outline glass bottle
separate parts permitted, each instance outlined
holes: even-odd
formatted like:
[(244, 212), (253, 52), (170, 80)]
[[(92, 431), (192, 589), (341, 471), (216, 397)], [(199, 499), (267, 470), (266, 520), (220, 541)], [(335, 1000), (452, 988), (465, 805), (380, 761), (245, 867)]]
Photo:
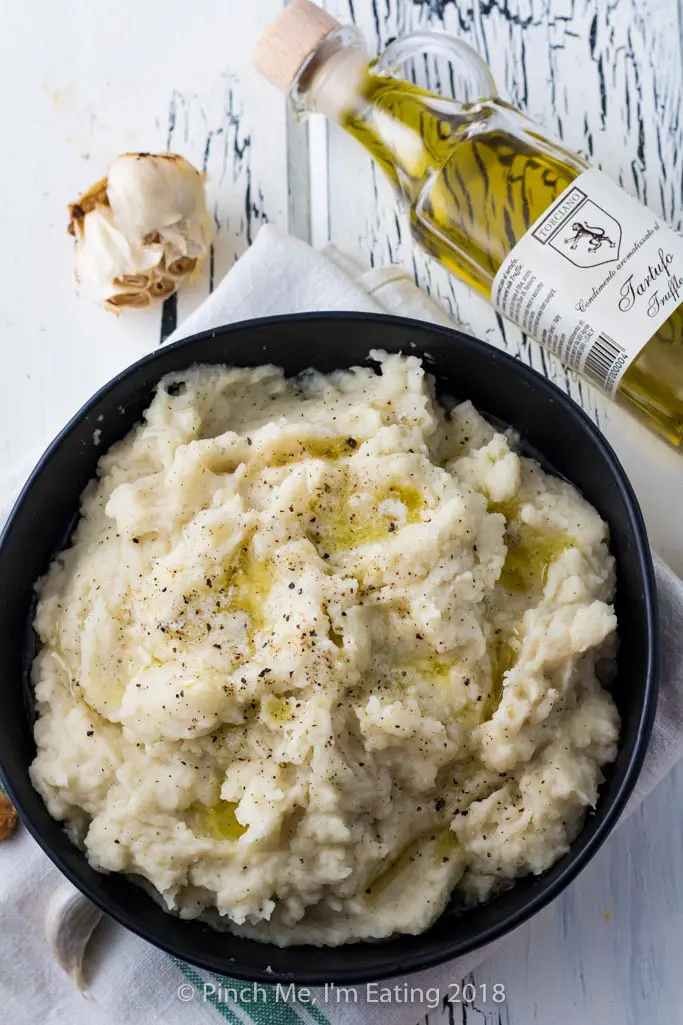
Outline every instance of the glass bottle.
[[(344, 27), (307, 0), (294, 0), (261, 40), (254, 58), (258, 70), (288, 94), (298, 116), (320, 111), (353, 135), (381, 166), (408, 210), (412, 234), (423, 248), (569, 365), (618, 400), (674, 446), (683, 447), (683, 239), (581, 158), (545, 136), (524, 114), (499, 98), (489, 68), (469, 45), (444, 33), (422, 32), (397, 39), (376, 60), (368, 60), (361, 35), (352, 27)], [(427, 52), (447, 59), (454, 68), (458, 99), (439, 97), (399, 76), (405, 62)]]

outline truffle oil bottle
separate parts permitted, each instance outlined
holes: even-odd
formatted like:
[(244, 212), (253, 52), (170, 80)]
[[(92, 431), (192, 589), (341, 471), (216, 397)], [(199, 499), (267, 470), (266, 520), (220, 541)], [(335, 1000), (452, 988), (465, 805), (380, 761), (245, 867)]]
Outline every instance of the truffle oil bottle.
[[(293, 0), (262, 37), (254, 57), (257, 70), (289, 95), (297, 113), (321, 112), (342, 125), (378, 161), (407, 207), (414, 239), (441, 263), (492, 302), (497, 309), (564, 362), (627, 407), (674, 446), (683, 445), (683, 238), (599, 171), (543, 135), (521, 112), (499, 99), (488, 67), (468, 45), (446, 34), (423, 32), (395, 40), (378, 60), (369, 61), (357, 30), (342, 26), (309, 0)], [(458, 99), (441, 98), (399, 77), (404, 62), (429, 51), (452, 62), (462, 94)]]

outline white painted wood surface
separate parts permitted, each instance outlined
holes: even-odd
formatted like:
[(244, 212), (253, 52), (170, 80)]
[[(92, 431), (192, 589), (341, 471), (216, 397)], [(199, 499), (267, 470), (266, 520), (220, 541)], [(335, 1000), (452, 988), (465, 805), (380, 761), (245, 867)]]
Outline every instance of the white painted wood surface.
[[(286, 122), (284, 106), (250, 69), (250, 54), (257, 37), (281, 7), (281, 0), (259, 0), (258, 5), (230, 0), (202, 0), (194, 6), (180, 0), (154, 0), (137, 4), (129, 0), (61, 0), (3, 4), (0, 34), (0, 183), (0, 228), (3, 282), (0, 310), (0, 343), (12, 369), (0, 376), (0, 475), (24, 451), (42, 446), (90, 394), (115, 372), (157, 346), (160, 334), (160, 308), (117, 320), (78, 298), (73, 279), (72, 241), (66, 233), (67, 204), (102, 175), (113, 158), (122, 151), (176, 149), (207, 172), (215, 230), (213, 277), (218, 280), (247, 246), (264, 218), (289, 228)], [(180, 318), (208, 294), (211, 264), (206, 264), (201, 282), (178, 299)]]
[[(654, 546), (683, 574), (680, 511), (683, 494), (683, 460), (619, 411), (573, 380), (509, 325), (503, 333), (489, 308), (413, 246), (390, 189), (355, 142), (338, 130), (311, 124), (309, 164), (308, 132), (288, 119), (284, 103), (248, 69), (252, 44), (283, 0), (203, 0), (193, 5), (174, 0), (31, 1), (4, 5), (0, 45), (0, 339), (4, 371), (0, 378), (0, 477), (28, 453), (37, 451), (89, 395), (118, 369), (154, 348), (177, 314), (182, 320), (246, 247), (263, 219), (319, 242), (331, 240), (365, 264), (400, 261), (473, 333), (506, 347), (566, 387), (599, 421), (631, 474), (645, 512)], [(488, 57), (502, 92), (612, 174), (680, 229), (683, 215), (682, 15), (676, 0), (438, 0), (327, 0), (327, 8), (343, 21), (356, 20), (373, 52), (395, 35), (418, 27), (448, 28), (473, 42)], [(683, 976), (679, 965), (683, 934), (683, 769), (681, 765), (614, 836), (566, 894), (519, 931), (475, 973), (474, 984), (505, 984), (506, 1004), (457, 1005), (429, 1015), (429, 1024), (482, 1025), (679, 1023), (683, 1018)], [(122, 150), (173, 148), (206, 169), (216, 232), (214, 256), (200, 283), (164, 311), (148, 311), (117, 320), (79, 300), (72, 281), (71, 242), (65, 233), (66, 207)]]

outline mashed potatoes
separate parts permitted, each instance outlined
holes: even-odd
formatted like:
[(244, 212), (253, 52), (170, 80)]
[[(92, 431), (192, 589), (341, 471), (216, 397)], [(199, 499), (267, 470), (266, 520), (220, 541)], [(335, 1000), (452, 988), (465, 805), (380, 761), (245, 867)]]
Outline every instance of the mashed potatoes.
[(466, 401), (447, 416), (431, 395), (419, 359), (374, 353), (382, 373), (369, 369), (288, 380), (276, 369), (199, 368), (163, 379), (142, 423), (101, 459), (97, 479), (85, 491), (77, 533), (40, 583), (35, 625), (41, 644), (32, 670), (39, 711), (32, 779), (54, 818), (64, 820), (96, 869), (142, 876), (184, 917), (210, 913), (229, 928), (275, 943), (333, 944), (427, 929), (457, 888), (466, 902), (482, 901), (520, 875), (545, 871), (568, 847), (597, 798), (602, 766), (615, 758), (620, 722), (613, 702), (596, 677), (596, 663), (614, 655), (614, 572), (606, 525), (576, 490), (518, 454)]

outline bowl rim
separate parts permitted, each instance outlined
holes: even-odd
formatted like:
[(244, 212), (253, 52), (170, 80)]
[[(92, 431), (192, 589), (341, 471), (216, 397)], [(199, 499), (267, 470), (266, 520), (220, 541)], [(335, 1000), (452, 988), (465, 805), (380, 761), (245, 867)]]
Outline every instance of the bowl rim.
[[(155, 936), (107, 894), (96, 893), (58, 853), (53, 851), (18, 799), (0, 756), (0, 780), (17, 810), (24, 826), (61, 873), (104, 912), (138, 936), (182, 962), (224, 977), (266, 985), (295, 982), (297, 986), (320, 986), (330, 982), (357, 985), (421, 971), (482, 948), (519, 927), (559, 896), (587, 865), (610, 834), (633, 789), (642, 768), (656, 714), (660, 667), (659, 616), (654, 565), (642, 512), (632, 486), (611, 444), (579, 405), (551, 381), (511, 355), (456, 328), (389, 314), (339, 310), (276, 315), (239, 321), (206, 329), (161, 346), (120, 370), (83, 403), (44, 450), (18, 494), (0, 534), (0, 553), (37, 479), (67, 436), (111, 390), (143, 368), (151, 366), (167, 352), (190, 350), (198, 342), (255, 327), (276, 327), (279, 323), (346, 321), (361, 326), (371, 322), (386, 322), (453, 341), (453, 337), (494, 360), (508, 364), (519, 377), (548, 394), (582, 424), (594, 441), (617, 487), (633, 525), (636, 542), (634, 556), (639, 565), (647, 614), (647, 649), (643, 699), (637, 731), (624, 776), (613, 799), (586, 845), (569, 861), (550, 884), (524, 902), (520, 908), (484, 929), (476, 938), (457, 938), (442, 942), (436, 951), (400, 956), (394, 963), (365, 969), (341, 968), (330, 971), (277, 971), (243, 967), (231, 961), (209, 966), (204, 958), (196, 959), (164, 938)], [(379, 941), (358, 941), (330, 950), (375, 943)], [(305, 951), (310, 945), (298, 945), (289, 949)], [(241, 366), (220, 360), (224, 366)], [(280, 949), (266, 942), (264, 948)], [(315, 352), (311, 353), (311, 366), (315, 363)], [(424, 368), (431, 373), (428, 360)]]

